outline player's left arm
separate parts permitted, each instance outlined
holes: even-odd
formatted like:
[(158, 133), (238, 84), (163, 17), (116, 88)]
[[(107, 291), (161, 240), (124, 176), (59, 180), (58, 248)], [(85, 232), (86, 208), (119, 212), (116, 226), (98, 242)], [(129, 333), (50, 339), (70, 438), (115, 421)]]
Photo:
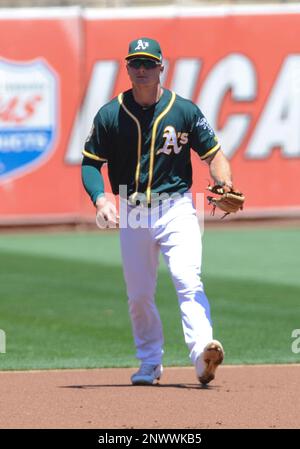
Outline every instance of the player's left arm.
[(215, 184), (222, 186), (225, 192), (229, 192), (233, 188), (231, 168), (229, 161), (221, 149), (219, 150), (208, 157), (205, 160), (209, 166), (209, 170), (211, 176), (215, 182)]
[(228, 192), (233, 188), (232, 181), (231, 168), (228, 160), (221, 149), (221, 146), (214, 131), (201, 111), (198, 106), (193, 104), (191, 107), (192, 114), (191, 119), (191, 128), (190, 143), (192, 148), (197, 152), (201, 159), (205, 161), (209, 166), (210, 174), (216, 184), (223, 187), (224, 192)]

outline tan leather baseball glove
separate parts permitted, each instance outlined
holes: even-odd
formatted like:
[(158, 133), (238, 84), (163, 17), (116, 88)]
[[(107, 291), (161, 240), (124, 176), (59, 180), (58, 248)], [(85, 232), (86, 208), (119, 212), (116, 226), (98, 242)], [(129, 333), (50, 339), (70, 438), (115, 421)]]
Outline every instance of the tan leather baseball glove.
[(211, 196), (207, 196), (208, 201), (209, 205), (212, 205), (212, 215), (214, 215), (216, 207), (225, 212), (224, 216), (222, 218), (226, 216), (231, 213), (235, 213), (243, 209), (244, 201), (245, 201), (245, 197), (241, 192), (237, 191), (232, 188), (229, 192), (224, 192), (223, 187), (218, 185), (213, 186), (209, 185), (207, 189), (212, 193), (218, 195), (217, 197)]

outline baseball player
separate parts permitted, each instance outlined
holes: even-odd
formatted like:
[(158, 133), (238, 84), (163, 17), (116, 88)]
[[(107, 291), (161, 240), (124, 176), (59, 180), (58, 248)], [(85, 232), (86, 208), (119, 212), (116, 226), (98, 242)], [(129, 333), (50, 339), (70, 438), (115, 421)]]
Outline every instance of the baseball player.
[[(224, 193), (232, 189), (231, 171), (229, 163), (221, 150), (217, 137), (200, 110), (194, 103), (161, 86), (160, 75), (164, 69), (161, 49), (158, 41), (142, 37), (131, 42), (125, 61), (132, 88), (122, 93), (101, 108), (95, 116), (93, 126), (84, 148), (82, 166), (82, 178), (84, 186), (95, 206), (98, 219), (116, 226), (119, 219), (115, 206), (105, 197), (101, 166), (107, 162), (110, 183), (114, 194), (119, 194), (119, 186), (126, 186), (126, 198), (122, 195), (122, 200), (127, 202), (126, 213), (138, 210), (142, 214), (153, 218), (149, 226), (120, 226), (120, 240), (124, 274), (127, 288), (128, 301), (137, 358), (140, 362), (140, 369), (130, 377), (133, 385), (152, 385), (162, 376), (163, 332), (160, 317), (155, 302), (155, 296), (159, 250), (163, 254), (177, 292), (185, 340), (200, 383), (207, 384), (214, 378), (216, 369), (223, 361), (224, 353), (221, 343), (213, 338), (209, 303), (200, 277), (201, 267), (201, 236), (198, 221), (191, 197), (187, 194), (192, 184), (191, 148), (208, 164), (211, 176)], [(164, 209), (163, 202), (152, 201), (156, 196), (162, 194), (178, 194)]]

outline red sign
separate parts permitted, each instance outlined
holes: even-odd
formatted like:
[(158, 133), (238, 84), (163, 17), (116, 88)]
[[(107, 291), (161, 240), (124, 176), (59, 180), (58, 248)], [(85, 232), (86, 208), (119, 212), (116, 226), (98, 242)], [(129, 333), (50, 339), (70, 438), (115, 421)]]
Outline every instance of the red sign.
[[(300, 8), (275, 7), (229, 8), (218, 8), (178, 11), (172, 14), (153, 9), (147, 17), (137, 17), (138, 10), (130, 10), (132, 16), (118, 19), (118, 9), (111, 16), (105, 10), (88, 10), (80, 17), (78, 9), (36, 18), (11, 16), (0, 20), (0, 208), (2, 221), (13, 217), (22, 218), (68, 219), (94, 213), (94, 209), (81, 184), (80, 173), (81, 152), (96, 112), (105, 103), (120, 92), (130, 87), (124, 63), (129, 41), (144, 35), (158, 40), (162, 46), (165, 68), (162, 80), (164, 86), (197, 103), (218, 135), (224, 151), (231, 161), (235, 186), (246, 194), (245, 214), (255, 211), (262, 214), (274, 211), (300, 211), (300, 203), (297, 184), (300, 173), (300, 42), (298, 38), (300, 26)], [(206, 164), (193, 157), (194, 177), (194, 191), (203, 192), (207, 184), (208, 172)]]

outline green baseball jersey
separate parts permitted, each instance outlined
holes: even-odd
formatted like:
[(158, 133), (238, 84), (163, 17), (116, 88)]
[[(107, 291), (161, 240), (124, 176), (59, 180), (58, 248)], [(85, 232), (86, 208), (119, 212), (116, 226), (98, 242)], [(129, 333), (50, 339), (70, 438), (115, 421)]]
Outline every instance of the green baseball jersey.
[(146, 193), (149, 203), (151, 199), (151, 192), (160, 193), (184, 193), (192, 186), (191, 148), (197, 152), (203, 160), (218, 150), (220, 146), (214, 132), (198, 107), (192, 102), (181, 97), (165, 88), (158, 102), (149, 107), (145, 108), (135, 102), (131, 88), (112, 100), (101, 108), (96, 115), (91, 132), (86, 142), (83, 153), (86, 157), (99, 161), (104, 161), (108, 163), (108, 172), (113, 194), (119, 194), (119, 185), (127, 185), (128, 197), (135, 192)]

